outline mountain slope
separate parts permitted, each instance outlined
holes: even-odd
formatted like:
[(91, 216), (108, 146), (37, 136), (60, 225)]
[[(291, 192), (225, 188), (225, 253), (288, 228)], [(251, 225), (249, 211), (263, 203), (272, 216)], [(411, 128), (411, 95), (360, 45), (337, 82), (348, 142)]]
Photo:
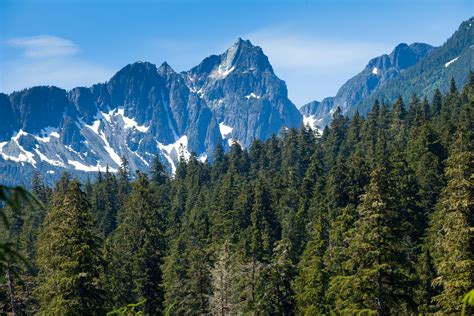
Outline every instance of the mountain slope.
[(201, 159), (211, 158), (217, 143), (223, 141), (225, 146), (229, 146), (234, 140), (248, 147), (255, 138), (265, 140), (285, 127), (300, 127), (303, 117), (288, 98), (285, 82), (277, 78), (263, 50), (240, 38), (234, 45), (221, 55), (208, 57), (197, 66), (188, 71), (177, 73), (165, 62), (158, 68), (152, 63), (138, 62), (125, 66), (108, 81), (88, 88), (80, 87), (68, 91), (55, 87), (35, 87), (7, 95), (0, 93), (0, 175), (4, 183), (18, 183), (18, 179), (27, 180), (35, 170), (42, 172), (48, 182), (53, 182), (64, 170), (83, 177), (85, 172), (94, 172), (108, 168), (113, 171), (117, 170), (124, 156), (132, 169), (148, 170), (151, 159), (157, 154), (172, 172), (180, 156), (189, 157), (193, 151)]
[(363, 115), (367, 114), (376, 99), (383, 100), (389, 104), (401, 95), (407, 102), (413, 94), (430, 97), (438, 87), (443, 92), (448, 91), (451, 78), (454, 78), (459, 87), (466, 83), (469, 71), (474, 69), (474, 35), (473, 31), (474, 17), (461, 24), (458, 30), (442, 46), (436, 47), (421, 43), (415, 43), (408, 45), (403, 43), (398, 45), (389, 55), (385, 54), (370, 60), (364, 70), (346, 82), (338, 91), (335, 97), (326, 98), (316, 106), (318, 102), (314, 101), (302, 106), (300, 110), (306, 123), (315, 124), (321, 129), (329, 123), (336, 108), (341, 107), (343, 114), (352, 115), (357, 111)]
[(355, 106), (351, 112), (357, 110), (362, 113), (366, 113), (376, 99), (384, 100), (390, 102), (401, 96), (406, 100), (414, 94), (430, 97), (438, 87), (443, 92), (448, 91), (451, 78), (454, 78), (458, 86), (462, 86), (466, 83), (469, 70), (474, 70), (474, 17), (462, 23), (457, 31), (441, 46), (434, 49), (428, 56), (412, 67), (408, 69), (395, 79), (391, 81), (368, 98), (362, 100)]
[(354, 106), (369, 96), (395, 78), (399, 76), (408, 69), (430, 54), (433, 48), (432, 46), (422, 43), (414, 43), (410, 45), (403, 43), (396, 46), (392, 52), (388, 55), (387, 54), (371, 59), (364, 69), (358, 74), (346, 82), (338, 91), (335, 97), (325, 98), (318, 107), (314, 108), (312, 105), (314, 101), (301, 107), (300, 112), (304, 115), (306, 122), (313, 122), (322, 128), (330, 122), (332, 114), (338, 106), (345, 113), (350, 112)]
[(288, 98), (286, 84), (274, 74), (273, 69), (260, 47), (255, 47), (247, 40), (245, 41), (239, 38), (237, 42), (221, 56), (211, 56), (207, 58), (199, 65), (187, 72), (183, 73), (185, 79), (190, 88), (195, 91), (203, 98), (214, 113), (216, 118), (219, 122), (232, 129), (232, 137), (238, 139), (247, 148), (254, 139), (267, 139), (273, 134), (278, 134), (282, 126), (299, 126), (302, 121), (301, 115), (293, 104)]

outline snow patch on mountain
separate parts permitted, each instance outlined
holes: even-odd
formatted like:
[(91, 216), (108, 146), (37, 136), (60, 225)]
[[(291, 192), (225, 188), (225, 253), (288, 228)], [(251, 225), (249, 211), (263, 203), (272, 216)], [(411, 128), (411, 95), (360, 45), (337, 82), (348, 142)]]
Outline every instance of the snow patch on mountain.
[[(10, 144), (2, 143), (0, 149), (0, 153), (1, 157), (5, 160), (10, 160), (16, 162), (25, 163), (29, 163), (36, 168), (36, 161), (34, 158), (34, 154), (24, 149), (19, 143), (19, 139), (23, 136), (27, 136), (29, 134), (20, 129), (20, 130), (16, 135), (12, 137), (12, 141)], [(8, 148), (10, 154), (3, 152)]]
[(54, 160), (49, 158), (38, 150), (39, 149), (35, 149), (36, 154), (38, 155), (41, 161), (44, 161), (49, 164), (55, 166), (62, 167), (66, 167), (64, 163), (63, 162), (58, 160)]
[(104, 144), (104, 148), (105, 150), (113, 161), (118, 165), (122, 164), (121, 163), (121, 159), (120, 157), (110, 145), (110, 144), (107, 139), (105, 134), (104, 133), (100, 133), (99, 137), (103, 140)]
[(455, 58), (446, 63), (445, 63), (444, 67), (446, 68), (453, 63), (458, 60), (459, 56)]
[[(76, 170), (80, 171), (91, 172), (95, 172), (99, 171), (104, 172), (107, 170), (107, 167), (102, 167), (99, 162), (98, 162), (96, 166), (92, 166), (86, 165), (78, 161), (72, 160), (68, 160), (68, 164), (73, 166)], [(117, 172), (117, 169), (111, 168), (110, 167), (108, 168), (110, 172)]]
[(312, 129), (315, 125), (316, 120), (315, 115), (310, 115), (312, 116), (303, 116), (303, 124), (306, 125), (310, 126)]
[(322, 122), (322, 119), (319, 119), (315, 116), (317, 115), (307, 115), (303, 116), (303, 123), (305, 126), (309, 126), (312, 129), (316, 131), (320, 134), (322, 134), (322, 130), (319, 127)]
[(374, 67), (372, 71), (372, 74), (377, 75), (378, 75), (378, 68), (376, 67)]
[(19, 148), (22, 152), (21, 151), (17, 157), (13, 156), (2, 153), (0, 153), (1, 157), (6, 160), (9, 160), (22, 163), (29, 163), (33, 165), (33, 167), (36, 167), (36, 162), (33, 157), (35, 156), (31, 152), (25, 151), (20, 145)]
[(248, 95), (244, 97), (249, 100), (251, 98), (260, 99), (260, 96), (255, 94), (256, 93), (251, 92), (253, 93), (251, 93)]
[(58, 138), (59, 140), (60, 136), (58, 132), (58, 128), (51, 127), (47, 127), (42, 129), (40, 135), (42, 136), (34, 136), (36, 140), (40, 141), (41, 142), (50, 142), (51, 138), (51, 137)]
[(213, 71), (210, 75), (210, 77), (214, 79), (219, 80), (226, 78), (235, 68), (234, 66), (228, 68), (222, 64), (218, 66), (216, 70)]
[(186, 135), (182, 135), (176, 142), (169, 144), (165, 145), (158, 142), (158, 146), (161, 151), (168, 162), (170, 163), (173, 175), (175, 173), (176, 169), (175, 161), (179, 161), (182, 156), (186, 160), (190, 159), (191, 154), (188, 150), (188, 139)]
[(149, 128), (149, 127), (141, 125), (140, 125), (132, 118), (126, 117), (124, 113), (124, 109), (122, 108), (118, 108), (120, 109), (117, 109), (115, 116), (120, 115), (124, 123), (124, 128), (129, 129), (135, 129), (143, 133), (147, 132)]
[(199, 161), (202, 161), (200, 162), (205, 163), (208, 157), (207, 154), (204, 153), (202, 154), (198, 157)]
[(231, 136), (233, 129), (233, 128), (229, 126), (224, 124), (224, 122), (220, 122), (222, 123), (219, 123), (219, 127), (220, 133), (223, 139), (225, 139)]

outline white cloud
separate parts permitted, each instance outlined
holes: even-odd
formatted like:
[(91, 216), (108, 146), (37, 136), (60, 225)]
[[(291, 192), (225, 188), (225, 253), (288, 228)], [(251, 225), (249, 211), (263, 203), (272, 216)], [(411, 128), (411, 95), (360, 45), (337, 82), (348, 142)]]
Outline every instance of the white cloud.
[(44, 58), (60, 56), (66, 56), (73, 55), (79, 52), (79, 47), (73, 42), (67, 39), (54, 36), (44, 35), (39, 36), (14, 38), (7, 41), (8, 45), (22, 49), (24, 57), (31, 58)]
[(281, 68), (285, 68), (292, 69), (301, 68), (306, 70), (311, 69), (326, 69), (335, 67), (342, 68), (355, 63), (359, 66), (363, 66), (367, 63), (369, 59), (386, 52), (391, 47), (385, 43), (366, 41), (351, 41), (336, 39), (319, 38), (280, 28), (274, 29), (263, 29), (247, 35), (247, 36), (253, 43), (262, 47), (264, 51), (269, 57), (272, 63)]
[(260, 46), (268, 57), (278, 76), (287, 82), (290, 99), (298, 106), (315, 99), (321, 100), (322, 98), (335, 95), (340, 86), (363, 69), (371, 58), (390, 52), (394, 46), (390, 43), (380, 42), (376, 40), (358, 41), (333, 38), (322, 38), (287, 28), (276, 27), (261, 29), (242, 37), (251, 40), (254, 45)]
[(113, 71), (85, 60), (66, 58), (68, 59), (36, 60), (31, 61), (25, 60), (21, 60), (9, 63), (5, 67), (4, 73), (0, 75), (0, 91), (8, 93), (39, 85), (54, 85), (66, 89), (70, 89), (79, 86), (88, 86), (100, 82), (105, 82), (113, 75)]
[(7, 46), (23, 49), (22, 54), (19, 54), (17, 58), (6, 60), (0, 60), (0, 92), (9, 93), (38, 85), (54, 85), (66, 89), (70, 89), (79, 86), (89, 86), (95, 83), (104, 82), (112, 76), (114, 72), (106, 67), (102, 66), (82, 57), (79, 55), (80, 49), (73, 41), (58, 37), (47, 35), (11, 39), (6, 42)]

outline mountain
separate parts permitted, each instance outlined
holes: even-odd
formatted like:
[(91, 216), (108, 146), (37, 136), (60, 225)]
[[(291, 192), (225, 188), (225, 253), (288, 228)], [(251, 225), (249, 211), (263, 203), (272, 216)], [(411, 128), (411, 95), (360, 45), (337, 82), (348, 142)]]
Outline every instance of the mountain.
[(300, 108), (300, 112), (304, 115), (305, 122), (315, 124), (321, 129), (329, 123), (336, 108), (340, 107), (343, 113), (347, 113), (357, 104), (371, 95), (379, 89), (430, 54), (433, 49), (430, 45), (422, 43), (414, 43), (410, 45), (403, 43), (396, 46), (389, 55), (385, 54), (370, 60), (364, 69), (358, 74), (346, 82), (338, 91), (335, 97), (324, 98), (316, 107), (314, 101), (304, 105)]
[(0, 175), (3, 183), (12, 184), (21, 179), (26, 183), (35, 170), (43, 173), (47, 182), (53, 183), (64, 170), (82, 178), (89, 172), (103, 171), (107, 168), (112, 171), (118, 170), (122, 156), (128, 160), (131, 169), (147, 170), (153, 157), (158, 155), (171, 172), (182, 154), (186, 159), (194, 152), (200, 160), (211, 159), (216, 145), (222, 141), (227, 148), (235, 141), (247, 148), (255, 138), (265, 140), (285, 127), (300, 127), (303, 118), (295, 106), (288, 98), (286, 84), (276, 76), (268, 59), (260, 47), (254, 46), (250, 41), (239, 39), (225, 53), (205, 58), (199, 65), (187, 71), (177, 73), (166, 62), (158, 67), (148, 62), (137, 62), (124, 67), (105, 83), (96, 84), (91, 87), (79, 87), (68, 91), (56, 87), (44, 86), (34, 87), (8, 95), (0, 93)]
[(396, 78), (379, 89), (369, 97), (362, 100), (352, 109), (352, 113), (356, 110), (362, 113), (367, 113), (376, 99), (384, 100), (390, 102), (401, 96), (408, 102), (409, 98), (414, 94), (430, 97), (438, 87), (443, 93), (449, 90), (451, 78), (454, 78), (458, 87), (464, 86), (467, 81), (469, 71), (474, 70), (474, 16), (468, 20), (463, 22), (455, 33), (441, 46), (434, 48), (428, 55), (413, 66), (409, 68)]
[(363, 115), (367, 114), (376, 99), (390, 103), (400, 96), (407, 102), (413, 94), (430, 97), (438, 87), (443, 92), (448, 91), (451, 78), (454, 78), (458, 86), (462, 86), (466, 83), (469, 70), (474, 70), (474, 36), (473, 31), (474, 17), (469, 20), (462, 22), (459, 28), (443, 45), (436, 47), (421, 43), (415, 43), (408, 45), (403, 43), (396, 46), (392, 52), (372, 59), (361, 72), (346, 82), (338, 91), (335, 97), (326, 98), (316, 106), (314, 101), (302, 106), (300, 110), (306, 123), (315, 124), (321, 129), (330, 122), (332, 114), (339, 106), (344, 114), (352, 115), (357, 111)]
[(211, 56), (185, 74), (188, 85), (204, 99), (215, 115), (217, 120), (225, 126), (232, 128), (232, 137), (242, 142), (244, 146), (248, 147), (254, 139), (267, 139), (273, 134), (278, 133), (282, 126), (298, 126), (302, 123), (301, 116), (288, 98), (286, 84), (275, 75), (273, 69), (261, 48), (253, 46), (248, 40), (239, 39), (236, 44), (220, 56)]

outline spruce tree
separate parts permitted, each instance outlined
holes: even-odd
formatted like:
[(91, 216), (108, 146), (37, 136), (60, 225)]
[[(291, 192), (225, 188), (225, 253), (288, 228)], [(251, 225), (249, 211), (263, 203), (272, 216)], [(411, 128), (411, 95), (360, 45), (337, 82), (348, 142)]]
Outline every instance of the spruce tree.
[(210, 312), (214, 315), (220, 315), (222, 316), (231, 314), (236, 312), (238, 303), (237, 282), (239, 266), (239, 261), (235, 253), (231, 248), (233, 246), (227, 241), (224, 242), (217, 254), (217, 259), (211, 271), (213, 293), (209, 300)]
[(137, 179), (132, 186), (132, 191), (125, 204), (123, 221), (114, 233), (109, 243), (107, 278), (111, 281), (109, 291), (114, 302), (118, 307), (146, 299), (145, 311), (150, 314), (161, 313), (163, 300), (162, 275), (160, 267), (163, 261), (165, 246), (165, 241), (163, 231), (163, 225), (162, 210), (159, 205), (155, 205), (149, 181), (144, 174), (139, 173)]
[(458, 133), (447, 163), (445, 174), (448, 182), (436, 207), (436, 213), (433, 218), (438, 223), (433, 223), (434, 245), (436, 249), (435, 265), (438, 275), (432, 283), (441, 287), (441, 293), (433, 298), (442, 313), (459, 313), (461, 309), (463, 296), (474, 287), (474, 264), (473, 233), (474, 229), (473, 216), (474, 201), (473, 190), (474, 161), (472, 147), (472, 139), (469, 135), (473, 130), (465, 130)]
[(341, 312), (369, 311), (382, 315), (387, 315), (395, 313), (402, 313), (411, 308), (410, 267), (410, 260), (408, 256), (406, 247), (400, 234), (399, 212), (393, 190), (393, 184), (390, 179), (390, 166), (387, 161), (382, 160), (371, 174), (371, 180), (361, 203), (357, 208), (358, 216), (348, 242), (346, 266), (349, 272), (348, 276), (337, 276), (335, 283), (339, 287), (341, 298), (335, 308)]
[(103, 293), (98, 282), (101, 264), (100, 240), (95, 230), (95, 224), (90, 213), (90, 206), (77, 180), (73, 180), (69, 184), (63, 196), (61, 191), (56, 192), (56, 202), (50, 210), (45, 219), (45, 223), (39, 237), (38, 263), (40, 270), (39, 276), (42, 281), (36, 292), (40, 300), (42, 313), (49, 314), (76, 315), (100, 315), (103, 311)]
[(310, 239), (307, 244), (301, 259), (298, 265), (298, 275), (295, 281), (294, 285), (296, 293), (296, 308), (299, 315), (319, 315), (326, 314), (328, 310), (326, 302), (327, 278), (327, 269), (324, 262), (324, 254), (327, 248), (327, 225), (322, 214), (320, 213), (311, 233)]
[(258, 281), (258, 291), (256, 306), (256, 312), (265, 315), (290, 315), (294, 314), (295, 307), (294, 300), (294, 291), (292, 286), (292, 282), (295, 273), (295, 269), (291, 257), (291, 252), (289, 240), (283, 239), (276, 243), (274, 251), (274, 255), (270, 263), (263, 270)]
[(165, 183), (168, 179), (164, 165), (162, 164), (158, 155), (156, 155), (153, 159), (153, 161), (151, 169), (151, 181), (156, 185), (161, 185)]

